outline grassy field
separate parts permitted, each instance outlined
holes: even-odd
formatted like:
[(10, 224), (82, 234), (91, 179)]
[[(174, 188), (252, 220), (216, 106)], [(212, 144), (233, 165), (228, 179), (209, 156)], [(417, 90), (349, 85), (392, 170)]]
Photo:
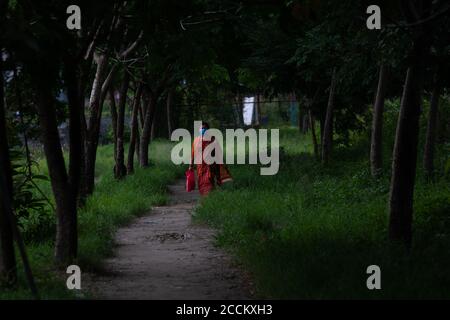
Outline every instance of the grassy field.
[[(232, 253), (253, 276), (258, 297), (271, 298), (331, 299), (382, 298), (450, 298), (450, 195), (448, 145), (443, 144), (439, 147), (436, 162), (440, 177), (431, 183), (424, 180), (419, 158), (414, 208), (414, 243), (410, 253), (387, 242), (388, 200), (391, 155), (398, 103), (387, 103), (386, 119), (384, 131), (384, 174), (375, 181), (369, 174), (367, 133), (354, 134), (347, 146), (335, 143), (331, 164), (325, 168), (313, 158), (310, 136), (300, 134), (296, 128), (283, 127), (280, 132), (281, 145), (280, 172), (274, 176), (260, 176), (258, 165), (238, 165), (230, 166), (234, 181), (202, 199), (195, 216), (199, 222), (206, 222), (220, 231), (216, 242)], [(103, 259), (112, 253), (114, 231), (133, 218), (166, 201), (166, 185), (182, 174), (185, 167), (173, 165), (169, 160), (171, 143), (155, 140), (150, 149), (152, 166), (145, 170), (137, 168), (136, 173), (119, 182), (113, 178), (113, 151), (111, 146), (99, 147), (96, 191), (79, 214), (79, 264), (84, 271), (94, 270), (100, 267)], [(77, 297), (65, 289), (65, 277), (59, 278), (53, 268), (54, 215), (49, 209), (47, 214), (34, 215), (24, 223), (24, 233), (31, 239), (26, 244), (42, 299), (71, 299)], [(0, 290), (0, 299), (29, 299), (30, 295), (20, 266), (18, 289), (13, 291)], [(369, 291), (366, 286), (366, 268), (374, 264), (381, 267), (382, 290)], [(51, 194), (49, 182), (41, 182), (41, 187), (46, 194)], [(41, 172), (46, 174), (45, 161), (41, 161)], [(423, 138), (419, 149), (423, 149)]]
[[(77, 262), (83, 271), (93, 270), (99, 267), (103, 259), (112, 253), (113, 245), (113, 235), (118, 227), (128, 222), (134, 217), (147, 212), (152, 206), (164, 204), (166, 200), (166, 185), (182, 174), (183, 168), (174, 166), (170, 160), (171, 143), (162, 141), (156, 141), (151, 145), (150, 152), (152, 166), (148, 169), (137, 168), (135, 174), (121, 181), (116, 181), (113, 176), (113, 146), (103, 146), (99, 148), (97, 161), (96, 180), (97, 180), (95, 193), (88, 200), (86, 205), (79, 213), (79, 258)], [(49, 211), (46, 216), (33, 217), (25, 226), (25, 233), (33, 233), (34, 237), (42, 240), (38, 241), (32, 241), (27, 244), (27, 249), (40, 293), (42, 299), (66, 299), (77, 298), (72, 293), (65, 289), (65, 278), (60, 278), (53, 268), (53, 255), (54, 215)], [(19, 286), (14, 290), (0, 290), (0, 299), (27, 299), (32, 298), (27, 288), (21, 266), (19, 266)], [(40, 186), (46, 194), (51, 194), (50, 183), (42, 182)], [(45, 161), (41, 161), (41, 167), (42, 173), (46, 174)]]
[[(450, 298), (450, 185), (444, 177), (430, 184), (424, 181), (419, 170), (415, 193), (414, 244), (410, 255), (387, 242), (387, 206), (389, 186), (390, 156), (388, 149), (392, 150), (393, 135), (389, 135), (385, 145), (385, 174), (378, 180), (372, 179), (369, 174), (367, 140), (356, 138), (351, 146), (345, 147), (336, 146), (331, 166), (325, 168), (315, 161), (311, 152), (310, 136), (299, 135), (297, 128), (286, 128), (281, 131), (281, 144), (284, 149), (279, 172), (276, 176), (260, 176), (258, 166), (236, 165), (229, 167), (235, 179), (233, 184), (204, 198), (196, 213), (196, 218), (219, 229), (218, 243), (232, 252), (254, 278), (258, 296), (273, 298), (330, 299), (377, 298)], [(382, 290), (368, 290), (366, 286), (366, 268), (373, 264), (380, 266)]]

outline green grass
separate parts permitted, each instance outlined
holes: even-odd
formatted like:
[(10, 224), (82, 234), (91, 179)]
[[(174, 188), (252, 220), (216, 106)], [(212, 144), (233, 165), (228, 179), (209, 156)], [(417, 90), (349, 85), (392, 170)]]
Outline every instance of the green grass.
[[(389, 244), (387, 237), (387, 206), (389, 186), (389, 153), (385, 156), (385, 175), (378, 180), (370, 178), (367, 157), (367, 141), (357, 140), (348, 148), (336, 146), (331, 165), (325, 169), (314, 160), (311, 151), (310, 137), (300, 135), (296, 129), (282, 129), (280, 142), (284, 150), (279, 173), (274, 176), (260, 176), (258, 166), (236, 165), (230, 167), (234, 180), (233, 185), (214, 192), (203, 200), (196, 213), (196, 218), (219, 229), (218, 244), (230, 250), (254, 278), (258, 296), (273, 298), (327, 299), (384, 298), (450, 298), (450, 184), (443, 178), (431, 184), (425, 183), (419, 171), (415, 194), (414, 243), (412, 251), (408, 254), (402, 249)], [(373, 264), (381, 267), (382, 290), (369, 291), (366, 286), (366, 268)]]
[[(440, 177), (432, 183), (427, 183), (420, 168), (420, 153), (414, 205), (414, 244), (410, 253), (390, 244), (387, 239), (388, 200), (391, 154), (398, 110), (388, 103), (384, 131), (384, 175), (376, 181), (369, 176), (368, 149), (367, 133), (353, 135), (348, 146), (335, 144), (330, 165), (324, 168), (312, 156), (311, 138), (300, 134), (294, 128), (282, 128), (280, 135), (282, 149), (280, 171), (276, 176), (259, 176), (259, 166), (241, 165), (230, 166), (234, 181), (202, 199), (196, 214), (197, 221), (206, 222), (220, 230), (217, 242), (231, 252), (254, 277), (258, 297), (315, 299), (354, 298), (450, 298), (450, 196), (448, 144), (443, 143), (439, 146), (436, 161)], [(166, 202), (165, 186), (182, 173), (183, 167), (173, 165), (169, 160), (171, 143), (156, 140), (151, 146), (152, 167), (145, 170), (137, 168), (136, 173), (122, 181), (117, 181), (112, 177), (113, 151), (111, 145), (99, 148), (95, 192), (79, 215), (79, 264), (84, 272), (101, 268), (101, 261), (112, 253), (114, 232), (122, 225), (156, 205)], [(65, 289), (65, 274), (58, 276), (52, 265), (55, 215), (49, 211), (28, 220), (24, 227), (25, 234), (32, 234), (31, 239), (47, 239), (26, 243), (42, 299), (72, 299), (78, 297)], [(366, 288), (366, 268), (373, 264), (381, 266), (382, 290), (370, 291)], [(14, 290), (0, 290), (0, 299), (26, 299), (31, 298), (21, 270), (18, 289)], [(49, 182), (39, 182), (45, 194), (52, 194)], [(46, 173), (45, 164), (41, 172)]]
[(170, 161), (170, 150), (173, 145), (167, 142), (160, 141), (151, 144), (151, 157), (152, 165), (150, 169), (142, 169), (137, 167), (134, 175), (127, 178), (123, 181), (117, 182), (112, 175), (113, 159), (112, 148), (103, 151), (98, 159), (100, 171), (112, 173), (100, 176), (95, 194), (89, 198), (85, 208), (80, 213), (80, 265), (98, 266), (102, 258), (111, 254), (114, 233), (117, 227), (128, 222), (134, 217), (146, 212), (153, 206), (165, 204), (167, 199), (166, 192), (166, 185), (182, 174), (182, 168), (174, 166)]
[[(101, 263), (104, 258), (112, 254), (113, 246), (113, 236), (118, 227), (128, 222), (135, 217), (147, 212), (152, 206), (164, 204), (167, 200), (166, 193), (166, 185), (181, 175), (183, 168), (173, 165), (170, 160), (170, 150), (173, 144), (163, 141), (156, 141), (151, 144), (150, 155), (152, 166), (147, 169), (136, 168), (136, 173), (120, 181), (116, 181), (113, 176), (113, 146), (101, 146), (98, 151), (96, 173), (96, 189), (94, 193), (88, 200), (85, 207), (79, 213), (79, 257), (77, 263), (81, 268), (82, 272), (95, 270), (101, 267)], [(50, 211), (41, 214), (49, 216), (36, 219), (36, 224), (46, 231), (40, 238), (47, 239), (43, 241), (35, 241), (27, 244), (27, 250), (40, 294), (42, 299), (70, 299), (77, 298), (74, 293), (65, 289), (65, 274), (57, 273), (53, 266), (53, 256), (54, 214)], [(32, 298), (27, 288), (21, 266), (19, 266), (19, 279), (18, 286), (12, 290), (0, 289), (0, 299), (27, 299)], [(41, 182), (40, 186), (46, 194), (51, 194), (51, 189), (48, 182)], [(45, 161), (42, 161), (41, 171), (46, 174)], [(31, 230), (38, 227), (26, 226)]]

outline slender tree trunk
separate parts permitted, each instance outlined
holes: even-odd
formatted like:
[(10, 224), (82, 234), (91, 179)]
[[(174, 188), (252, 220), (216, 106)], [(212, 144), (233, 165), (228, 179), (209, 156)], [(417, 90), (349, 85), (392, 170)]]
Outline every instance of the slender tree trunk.
[(151, 135), (151, 130), (152, 124), (156, 109), (157, 101), (158, 97), (153, 93), (149, 93), (149, 103), (146, 108), (146, 112), (144, 118), (144, 124), (141, 136), (140, 147), (140, 153), (139, 162), (141, 167), (149, 167), (149, 146)]
[(11, 208), (7, 208), (5, 204), (11, 203), (13, 187), (12, 180), (12, 173), (7, 133), (4, 100), (4, 91), (2, 62), (2, 58), (0, 56), (0, 177), (1, 181), (0, 186), (0, 196), (1, 200), (0, 207), (0, 284), (13, 285), (16, 281), (17, 277), (16, 272), (16, 262), (13, 241), (13, 234), (12, 225), (10, 221), (9, 215)]
[(438, 117), (438, 112), (441, 89), (440, 83), (437, 80), (435, 84), (431, 98), (428, 119), (424, 151), (423, 162), (425, 173), (428, 179), (432, 179), (434, 172), (434, 157), (436, 136)]
[(282, 111), (280, 98), (281, 97), (277, 96), (277, 102), (278, 112), (281, 118), (285, 121), (286, 121), (284, 114)]
[(424, 34), (414, 41), (405, 83), (403, 93), (399, 117), (397, 126), (392, 165), (392, 174), (389, 201), (390, 216), (389, 223), (389, 238), (393, 241), (399, 241), (405, 244), (409, 248), (412, 242), (413, 197), (416, 171), (417, 151), (420, 112), (422, 99), (423, 81), (425, 73), (425, 65), (431, 45), (427, 37), (429, 36)]
[(141, 96), (142, 97), (141, 101), (141, 105), (139, 111), (139, 119), (140, 129), (143, 130), (145, 120), (146, 108), (149, 104), (148, 90), (147, 90), (143, 88)]
[(116, 103), (114, 95), (114, 90), (111, 86), (108, 91), (110, 105), (111, 123), (112, 132), (113, 136), (114, 154), (114, 161), (116, 161), (117, 157), (117, 120), (118, 116), (117, 112)]
[(237, 102), (235, 110), (236, 113), (237, 127), (243, 127), (244, 125), (243, 115), (244, 101), (244, 97), (243, 97), (239, 94), (237, 94), (236, 99)]
[(141, 102), (142, 84), (138, 84), (134, 101), (133, 110), (132, 108), (131, 128), (130, 143), (128, 152), (127, 165), (127, 174), (132, 174), (134, 171), (134, 157), (135, 151), (139, 149), (138, 140), (139, 142), (139, 134), (138, 115), (140, 107)]
[[(88, 133), (86, 139), (85, 181), (84, 192), (87, 195), (92, 194), (95, 184), (95, 167), (101, 120), (101, 115), (104, 101), (112, 80), (117, 70), (118, 64), (113, 65), (105, 79), (105, 73), (108, 63), (108, 58), (106, 53), (102, 53), (97, 58), (97, 67), (95, 79), (92, 87), (90, 103), (91, 111), (91, 117), (89, 123)], [(129, 45), (129, 47), (122, 51), (118, 57), (119, 60), (124, 60), (138, 47), (143, 35), (142, 30), (135, 41)], [(121, 23), (122, 19), (119, 19), (117, 23), (113, 23), (112, 30), (118, 31), (117, 30)], [(107, 52), (111, 51), (111, 46), (108, 46)], [(113, 44), (110, 41), (109, 45)]]
[(57, 225), (56, 230), (55, 259), (58, 266), (65, 266), (76, 258), (76, 246), (73, 240), (77, 237), (72, 233), (77, 230), (73, 225), (73, 219), (77, 214), (77, 208), (76, 199), (73, 195), (72, 189), (66, 169), (58, 130), (55, 110), (54, 99), (51, 90), (46, 83), (51, 81), (42, 76), (35, 80), (37, 84), (37, 104), (44, 148), (53, 192), (55, 198), (56, 206)]
[(86, 150), (87, 130), (84, 101), (83, 103), (83, 108), (81, 114), (80, 113), (81, 119), (81, 123), (80, 136), (82, 143), (83, 149), (81, 155), (80, 172), (81, 170), (80, 179), (80, 184), (79, 193), (78, 206), (84, 206), (87, 196), (86, 190), (85, 186), (87, 185), (86, 170)]
[(255, 111), (255, 126), (260, 126), (260, 102), (261, 104), (260, 94), (256, 94)]
[(175, 88), (170, 88), (168, 92), (166, 107), (167, 114), (168, 134), (168, 139), (170, 139), (172, 134), (173, 128), (173, 122), (172, 107), (175, 90)]
[(130, 79), (129, 72), (125, 71), (123, 80), (122, 85), (120, 91), (120, 96), (118, 104), (118, 108), (117, 129), (116, 131), (117, 135), (117, 140), (116, 147), (117, 145), (116, 157), (116, 161), (114, 170), (116, 179), (122, 179), (126, 174), (126, 169), (124, 159), (124, 131), (125, 109), (127, 95)]
[[(32, 272), (30, 266), (24, 243), (18, 227), (16, 218), (14, 214), (12, 205), (13, 195), (12, 170), (9, 151), (4, 104), (3, 74), (0, 70), (1, 78), (0, 83), (0, 285), (13, 286), (17, 281), (16, 263), (13, 242), (15, 239), (22, 260), (25, 276), (29, 285), (31, 292), (35, 299), (39, 299), (39, 297)], [(1, 64), (1, 58), (0, 61), (0, 69), (2, 71)]]
[(303, 118), (303, 113), (300, 104), (300, 99), (299, 101), (297, 111), (297, 126), (298, 128), (300, 133), (302, 133), (304, 132), (304, 128), (303, 126), (304, 124), (302, 120)]
[(322, 114), (319, 120), (320, 137), (320, 152), (322, 152), (323, 138), (324, 136), (325, 118)]
[(302, 123), (303, 121), (302, 128), (302, 133), (305, 134), (307, 133), (310, 128), (309, 125), (310, 121), (309, 123), (309, 116), (306, 112), (302, 118)]
[(102, 90), (102, 84), (103, 84), (107, 66), (107, 57), (104, 55), (100, 55), (97, 59), (97, 67), (94, 81), (92, 87), (91, 95), (89, 104), (90, 110), (90, 116), (86, 134), (85, 159), (85, 185), (83, 186), (85, 195), (91, 195), (94, 189), (95, 177), (95, 168), (96, 156), (100, 126), (102, 107), (103, 104), (101, 100)]
[(229, 75), (233, 88), (234, 97), (236, 102), (237, 102), (235, 106), (235, 114), (236, 126), (238, 127), (242, 127), (245, 125), (244, 120), (243, 114), (244, 102), (244, 96), (243, 96), (239, 87), (239, 82), (238, 78), (234, 72), (235, 71), (229, 70), (228, 71)]
[(373, 111), (372, 127), (371, 138), (370, 161), (371, 165), (371, 172), (372, 176), (376, 177), (381, 173), (382, 165), (382, 130), (383, 120), (384, 104), (386, 92), (388, 78), (388, 74), (387, 69), (385, 65), (380, 66), (378, 86)]
[(243, 109), (244, 111), (244, 97), (241, 97), (238, 111), (240, 126), (243, 127), (244, 127), (245, 123), (244, 125)]
[(85, 186), (86, 176), (85, 178), (86, 151), (85, 147), (86, 143), (87, 128), (85, 110), (85, 93), (87, 85), (92, 62), (92, 56), (89, 61), (84, 64), (81, 69), (82, 74), (81, 74), (79, 82), (80, 108), (80, 127), (79, 136), (81, 143), (80, 162), (79, 167), (80, 173), (80, 177), (78, 189), (78, 206), (80, 207), (84, 206), (87, 197), (84, 186)]
[(100, 129), (100, 125), (96, 123), (93, 123), (93, 127), (91, 127), (87, 134), (86, 139), (86, 146), (85, 169), (85, 187), (84, 185), (86, 195), (90, 195), (94, 192), (95, 178), (95, 172), (96, 154), (98, 146), (98, 142)]
[(101, 85), (97, 83), (97, 73), (104, 73), (107, 65), (107, 59), (100, 58), (98, 62), (97, 70), (90, 101), (90, 109), (91, 109), (88, 129), (86, 139), (86, 148), (85, 181), (86, 185), (84, 187), (86, 196), (93, 193), (95, 185), (95, 168), (100, 131), (103, 106), (107, 94), (113, 78), (117, 69), (117, 65), (114, 65)]
[(329, 156), (330, 156), (333, 132), (333, 123), (334, 101), (336, 84), (337, 80), (336, 73), (336, 68), (333, 71), (331, 83), (330, 88), (329, 97), (326, 114), (324, 128), (322, 146), (322, 163), (326, 165), (329, 161)]
[(154, 140), (156, 136), (157, 124), (160, 121), (157, 121), (158, 116), (159, 116), (158, 112), (155, 111), (154, 115), (153, 116), (151, 127), (150, 142)]
[(144, 85), (142, 84), (141, 92), (140, 94), (140, 98), (138, 104), (137, 116), (136, 123), (137, 130), (136, 131), (136, 141), (135, 146), (136, 150), (135, 150), (137, 158), (138, 163), (139, 162), (140, 156), (140, 133), (142, 130), (142, 128), (141, 123), (143, 126), (143, 122), (140, 122), (140, 114), (142, 110), (142, 105), (144, 102), (143, 95), (144, 89)]
[(140, 134), (140, 130), (138, 124), (138, 120), (136, 124), (137, 128), (136, 133), (135, 150), (137, 159), (139, 160), (140, 156), (140, 140), (141, 142)]
[[(72, 197), (70, 205), (75, 205), (77, 208), (78, 197), (80, 186), (81, 167), (83, 148), (82, 140), (80, 135), (81, 127), (81, 113), (83, 109), (84, 100), (84, 96), (80, 91), (82, 87), (77, 77), (76, 66), (76, 62), (70, 60), (65, 62), (65, 78), (67, 87), (69, 110), (69, 134), (70, 138), (69, 151), (69, 180), (68, 180), (70, 196)], [(70, 228), (69, 237), (71, 251), (70, 256), (75, 258), (77, 256), (78, 246), (77, 210), (72, 210), (67, 213), (67, 228)]]
[(317, 140), (316, 132), (315, 127), (315, 120), (311, 111), (311, 110), (308, 111), (310, 124), (312, 138), (314, 153), (316, 159), (319, 160), (319, 148)]
[[(35, 299), (39, 299), (39, 297), (32, 272), (30, 266), (24, 243), (17, 224), (17, 220), (14, 214), (12, 202), (14, 189), (13, 184), (12, 171), (6, 126), (6, 118), (5, 114), (3, 78), (2, 60), (0, 57), (0, 285), (13, 286), (17, 281), (16, 263), (13, 242), (15, 240), (21, 257), (25, 275), (31, 292)], [(6, 11), (4, 7), (5, 3), (0, 2), (0, 10)], [(3, 20), (0, 20), (0, 28), (2, 25)]]

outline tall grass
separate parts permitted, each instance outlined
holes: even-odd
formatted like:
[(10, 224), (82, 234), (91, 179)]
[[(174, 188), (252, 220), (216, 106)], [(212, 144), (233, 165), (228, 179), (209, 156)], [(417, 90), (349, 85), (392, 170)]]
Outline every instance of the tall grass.
[[(296, 129), (282, 129), (281, 144), (284, 150), (279, 173), (274, 176), (260, 176), (257, 166), (235, 165), (230, 168), (234, 178), (233, 185), (215, 192), (203, 199), (195, 217), (219, 229), (218, 244), (229, 249), (254, 277), (257, 293), (261, 297), (315, 299), (394, 298), (450, 298), (450, 185), (444, 177), (430, 184), (424, 181), (419, 170), (415, 193), (414, 242), (412, 251), (408, 253), (403, 249), (389, 244), (387, 237), (387, 206), (389, 186), (389, 153), (386, 154), (384, 175), (378, 181), (371, 178), (368, 170), (367, 139), (354, 140), (350, 148), (336, 147), (331, 166), (323, 167), (314, 160), (311, 151), (311, 137), (300, 135)], [(366, 288), (367, 267), (374, 264), (381, 267), (382, 290), (372, 290)], [(386, 127), (386, 136), (389, 141), (393, 136)]]
[[(96, 188), (94, 194), (88, 199), (85, 207), (79, 211), (79, 257), (77, 263), (83, 272), (100, 268), (102, 259), (112, 254), (114, 234), (118, 227), (128, 222), (135, 217), (147, 212), (152, 206), (165, 204), (166, 200), (166, 186), (182, 173), (182, 168), (173, 165), (170, 159), (170, 150), (173, 144), (163, 141), (154, 141), (150, 148), (151, 167), (147, 169), (136, 168), (135, 173), (118, 182), (113, 176), (113, 149), (110, 145), (100, 147), (98, 151), (96, 171)], [(54, 213), (50, 211), (40, 214), (49, 216), (29, 221), (25, 225), (30, 231), (42, 228), (43, 234), (36, 238), (45, 240), (31, 241), (27, 244), (27, 249), (40, 293), (42, 299), (66, 299), (77, 298), (76, 294), (67, 290), (65, 286), (65, 275), (59, 275), (54, 269), (53, 264)], [(11, 290), (0, 289), (0, 299), (31, 299), (21, 267), (19, 265), (19, 285)], [(49, 182), (41, 182), (40, 186), (45, 193), (51, 194), (51, 188)], [(42, 173), (47, 174), (48, 170), (45, 166), (45, 161), (41, 161), (41, 167)]]

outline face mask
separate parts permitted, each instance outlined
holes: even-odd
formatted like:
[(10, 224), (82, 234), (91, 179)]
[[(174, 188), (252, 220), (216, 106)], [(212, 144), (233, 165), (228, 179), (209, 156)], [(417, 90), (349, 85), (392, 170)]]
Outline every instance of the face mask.
[(203, 136), (205, 133), (207, 129), (205, 128), (201, 128), (200, 131), (201, 136)]

